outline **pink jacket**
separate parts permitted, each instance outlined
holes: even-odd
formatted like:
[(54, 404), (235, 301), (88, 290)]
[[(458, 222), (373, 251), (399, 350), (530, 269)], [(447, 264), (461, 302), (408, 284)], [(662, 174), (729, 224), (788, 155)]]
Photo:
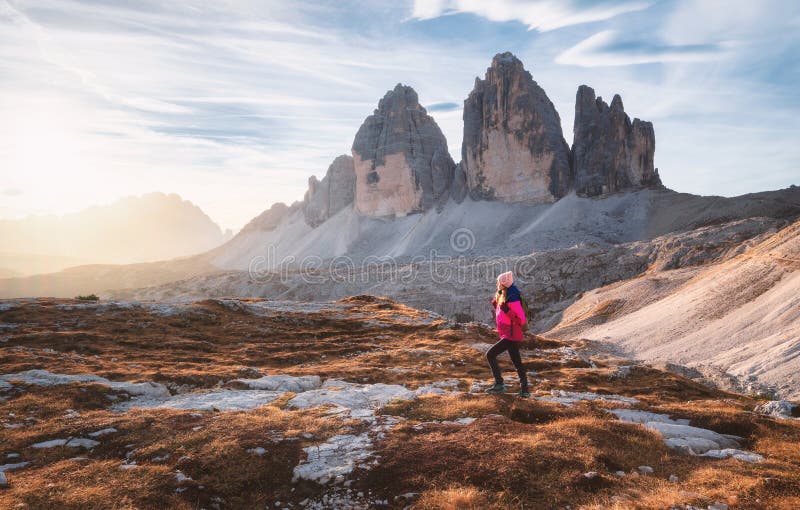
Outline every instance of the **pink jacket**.
[(497, 306), (493, 299), (492, 303), (495, 311), (497, 331), (501, 339), (505, 338), (514, 341), (522, 341), (524, 337), (523, 331), (521, 326), (526, 323), (526, 318), (520, 301), (515, 301), (508, 303), (508, 312), (504, 312), (500, 306)]

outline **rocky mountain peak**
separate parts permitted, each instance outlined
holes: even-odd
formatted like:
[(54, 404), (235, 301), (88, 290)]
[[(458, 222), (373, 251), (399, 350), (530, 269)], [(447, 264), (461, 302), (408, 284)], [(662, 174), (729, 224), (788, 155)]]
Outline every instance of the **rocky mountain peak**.
[(421, 108), (419, 101), (417, 92), (411, 87), (398, 82), (392, 90), (387, 91), (383, 98), (379, 99), (378, 108), (373, 112), (376, 114), (383, 112), (395, 110), (405, 107)]
[(455, 164), (449, 154), (445, 137), (434, 120), (420, 104), (416, 91), (410, 86), (399, 84), (386, 93), (371, 116), (367, 117), (355, 136), (352, 149), (356, 178), (355, 207), (359, 213), (369, 216), (398, 216), (424, 211), (446, 196), (452, 181)]
[(302, 206), (306, 222), (314, 228), (351, 203), (359, 214), (367, 216), (399, 216), (424, 211), (452, 196), (458, 203), (469, 194), (472, 198), (534, 204), (554, 202), (574, 189), (579, 195), (592, 196), (661, 184), (653, 164), (655, 136), (651, 123), (627, 117), (620, 94), (615, 94), (609, 105), (586, 84), (578, 87), (575, 111), (574, 142), (571, 150), (564, 139), (559, 115), (550, 99), (517, 57), (508, 51), (495, 55), (483, 78), (476, 77), (474, 88), (464, 102), (464, 133), (461, 162), (456, 166), (449, 154), (445, 137), (435, 121), (420, 103), (417, 91), (399, 82), (379, 100), (377, 106), (361, 125), (352, 144), (352, 157), (342, 155), (332, 163), (323, 179), (310, 178)]
[(290, 213), (296, 209), (298, 202), (289, 206), (282, 202), (277, 202), (272, 204), (270, 208), (264, 211), (243, 227), (242, 232), (250, 232), (257, 231), (266, 232), (274, 230)]
[(355, 191), (355, 172), (353, 162), (353, 158), (347, 155), (339, 155), (331, 164), (322, 180), (318, 180), (315, 176), (310, 177), (308, 182), (309, 186), (304, 198), (303, 209), (306, 222), (313, 227), (321, 224), (342, 209), (354, 201)]
[(655, 135), (652, 123), (635, 119), (632, 123), (625, 111), (620, 95), (614, 95), (610, 107), (599, 97), (595, 97), (595, 92), (590, 86), (582, 85), (577, 90), (572, 153), (574, 187), (579, 195), (594, 196), (617, 191), (661, 184), (657, 171), (654, 167)]
[[(615, 94), (610, 105), (610, 109), (624, 112), (624, 108), (620, 94)], [(602, 98), (598, 97), (598, 101), (602, 104)]]
[(552, 202), (567, 193), (570, 187), (569, 147), (564, 139), (558, 113), (544, 91), (533, 79), (520, 60), (508, 52), (495, 55), (483, 81), (476, 78), (475, 87), (464, 102), (464, 133), (461, 170), (472, 198), (495, 199), (508, 202), (543, 203)]
[(517, 72), (526, 72), (522, 63), (512, 52), (497, 53), (493, 58), (490, 67), (488, 71), (506, 68), (511, 69)]

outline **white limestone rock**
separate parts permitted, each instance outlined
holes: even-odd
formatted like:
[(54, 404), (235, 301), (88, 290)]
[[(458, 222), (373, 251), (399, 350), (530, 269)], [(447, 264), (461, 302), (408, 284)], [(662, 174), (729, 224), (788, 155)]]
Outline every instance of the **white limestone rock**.
[(113, 428), (105, 428), (88, 434), (89, 437), (100, 437), (109, 434), (116, 433), (117, 429)]
[(754, 453), (732, 448), (725, 448), (727, 449), (713, 450), (709, 450), (702, 454), (701, 456), (716, 458), (720, 459), (729, 458), (734, 458), (745, 462), (754, 463), (761, 462), (764, 460), (764, 456)]
[(296, 396), (288, 402), (289, 406), (302, 409), (327, 405), (331, 405), (350, 410), (369, 410), (378, 408), (396, 399), (412, 399), (415, 393), (401, 385), (395, 385), (379, 383), (375, 384), (357, 384), (330, 378), (319, 389), (307, 391)]
[(100, 442), (85, 438), (70, 438), (68, 439), (57, 439), (36, 443), (31, 446), (34, 448), (51, 448), (61, 446), (76, 448), (79, 447), (90, 449), (100, 444)]
[(614, 394), (606, 395), (589, 392), (569, 392), (561, 390), (551, 390), (551, 396), (539, 396), (534, 398), (537, 400), (555, 402), (561, 403), (566, 406), (570, 406), (578, 402), (585, 401), (595, 401), (612, 402), (624, 405), (634, 405), (639, 402), (637, 399)]
[(124, 412), (133, 408), (166, 408), (188, 410), (215, 411), (242, 411), (268, 404), (278, 399), (285, 392), (281, 391), (216, 389), (218, 390), (203, 391), (181, 394), (162, 399), (137, 399), (116, 404), (111, 408), (115, 410)]
[(666, 445), (672, 449), (691, 455), (699, 455), (718, 458), (732, 457), (747, 462), (759, 462), (764, 459), (761, 455), (737, 449), (742, 438), (737, 436), (721, 434), (711, 430), (689, 425), (689, 420), (684, 419), (674, 420), (668, 415), (639, 410), (623, 409), (612, 409), (607, 411), (615, 415), (619, 419), (624, 422), (641, 424), (662, 436)]
[(300, 393), (310, 390), (319, 388), (322, 383), (321, 378), (315, 375), (307, 376), (271, 375), (255, 379), (235, 379), (231, 382), (237, 382), (246, 385), (252, 389)]
[(776, 418), (783, 419), (800, 419), (800, 410), (797, 405), (788, 401), (778, 400), (768, 402), (755, 407), (755, 412)]
[(46, 386), (69, 384), (74, 382), (83, 383), (93, 383), (100, 384), (131, 395), (150, 397), (166, 397), (170, 395), (169, 391), (164, 385), (150, 381), (141, 383), (112, 381), (92, 374), (57, 374), (44, 370), (36, 369), (13, 374), (1, 375), (0, 379), (8, 382), (18, 380), (31, 385)]

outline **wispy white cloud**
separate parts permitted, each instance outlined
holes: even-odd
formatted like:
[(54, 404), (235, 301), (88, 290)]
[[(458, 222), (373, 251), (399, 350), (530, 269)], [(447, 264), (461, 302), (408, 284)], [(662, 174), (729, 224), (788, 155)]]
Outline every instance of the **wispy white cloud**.
[(763, 0), (756, 2), (748, 0), (681, 0), (676, 2), (660, 26), (659, 35), (669, 44), (703, 44), (713, 41), (762, 39), (783, 31), (782, 26), (796, 16), (798, 11), (798, 3), (790, 0)]
[(470, 13), (497, 22), (517, 21), (527, 25), (529, 29), (544, 32), (573, 25), (606, 20), (622, 14), (644, 10), (652, 5), (654, 1), (632, 0), (615, 2), (598, 0), (589, 2), (572, 0), (496, 0), (489, 1), (480, 0), (415, 0), (411, 17), (418, 19), (430, 19), (458, 13)]
[(682, 62), (698, 62), (718, 58), (721, 54), (734, 48), (736, 44), (731, 41), (709, 44), (659, 45), (635, 40), (629, 41), (620, 38), (618, 32), (613, 30), (604, 30), (587, 38), (558, 55), (554, 61), (560, 64), (588, 67), (617, 66), (655, 63)]

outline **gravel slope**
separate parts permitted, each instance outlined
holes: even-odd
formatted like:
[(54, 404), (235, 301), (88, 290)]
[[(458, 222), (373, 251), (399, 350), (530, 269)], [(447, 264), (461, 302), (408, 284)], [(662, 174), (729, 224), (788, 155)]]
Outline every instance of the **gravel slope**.
[(659, 272), (589, 292), (565, 311), (562, 320), (550, 333), (554, 335), (598, 341), (634, 357), (650, 361), (668, 361), (695, 367), (711, 365), (745, 380), (754, 380), (775, 388), (782, 397), (800, 398), (800, 319), (800, 220), (769, 237), (746, 252), (727, 261), (691, 269)]

